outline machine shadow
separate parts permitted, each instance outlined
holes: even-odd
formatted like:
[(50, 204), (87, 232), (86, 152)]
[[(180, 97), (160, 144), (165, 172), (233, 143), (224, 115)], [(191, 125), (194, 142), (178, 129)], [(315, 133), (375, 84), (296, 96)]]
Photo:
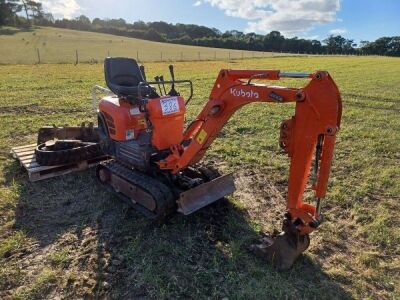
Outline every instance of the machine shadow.
[[(269, 293), (273, 294), (274, 280), (279, 281), (279, 285), (291, 289), (286, 292), (289, 297), (307, 295), (306, 289), (309, 284), (320, 285), (322, 290), (329, 291), (337, 298), (350, 298), (351, 296), (342, 288), (314, 262), (305, 255), (297, 262), (292, 271), (284, 273), (278, 273), (263, 260), (255, 257), (247, 250), (248, 245), (259, 235), (249, 223), (249, 217), (244, 209), (240, 209), (225, 199), (214, 204), (187, 217), (177, 214), (171, 216), (162, 224), (148, 220), (106, 191), (94, 177), (94, 171), (80, 172), (31, 184), (18, 164), (14, 162), (8, 165), (5, 170), (6, 185), (10, 185), (14, 180), (20, 186), (18, 204), (15, 211), (15, 223), (13, 229), (22, 231), (28, 236), (36, 240), (38, 245), (33, 254), (41, 255), (50, 249), (57, 251), (68, 249), (70, 257), (70, 263), (63, 272), (81, 273), (93, 279), (92, 294), (80, 294), (79, 286), (87, 284), (72, 280), (66, 288), (75, 288), (69, 296), (82, 296), (132, 299), (161, 297), (161, 293), (167, 293), (167, 298), (196, 298), (193, 290), (204, 297), (219, 298), (223, 296), (248, 298), (253, 280), (259, 280), (259, 285), (265, 284), (264, 296), (268, 298)], [(249, 289), (235, 295), (248, 284)], [(35, 263), (46, 264), (46, 259)], [(231, 279), (226, 274), (235, 274)], [(239, 272), (243, 277), (235, 277)]]

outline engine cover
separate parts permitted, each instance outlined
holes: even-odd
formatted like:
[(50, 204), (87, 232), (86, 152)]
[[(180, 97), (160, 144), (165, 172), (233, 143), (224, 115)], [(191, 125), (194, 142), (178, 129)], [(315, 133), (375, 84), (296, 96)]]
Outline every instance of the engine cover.
[(138, 106), (114, 96), (109, 96), (102, 99), (99, 104), (99, 111), (104, 117), (108, 130), (109, 135), (112, 140), (119, 141), (125, 141), (137, 139), (140, 133), (147, 128), (146, 118), (145, 113), (140, 111)]
[(107, 137), (104, 136), (102, 141), (103, 151), (127, 165), (143, 171), (148, 171), (150, 167), (150, 160), (152, 156), (169, 150), (170, 147), (181, 143), (183, 139), (185, 104), (183, 97), (177, 96), (166, 96), (148, 99), (145, 112), (140, 110), (139, 106), (120, 98), (113, 96), (109, 96), (102, 99), (99, 104), (99, 120), (105, 124), (104, 128), (107, 132)]
[(155, 150), (151, 145), (150, 140), (150, 135), (145, 132), (140, 134), (139, 139), (135, 140), (122, 142), (115, 142), (115, 155), (116, 160), (120, 161), (127, 165), (131, 166), (137, 169), (145, 172), (149, 170), (150, 164), (150, 159)]

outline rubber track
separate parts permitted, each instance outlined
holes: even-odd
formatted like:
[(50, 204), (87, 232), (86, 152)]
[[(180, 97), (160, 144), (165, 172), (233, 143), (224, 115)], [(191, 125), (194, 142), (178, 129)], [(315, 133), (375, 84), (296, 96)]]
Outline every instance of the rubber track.
[(45, 166), (60, 165), (65, 164), (76, 163), (93, 158), (94, 158), (103, 154), (98, 144), (92, 145), (87, 145), (82, 147), (71, 149), (52, 151), (44, 151), (40, 149), (45, 144), (41, 144), (36, 147), (35, 151), (36, 161), (41, 165)]
[[(151, 214), (154, 214), (153, 218), (160, 218), (164, 217), (168, 214), (170, 206), (175, 204), (172, 193), (168, 187), (159, 181), (147, 175), (135, 170), (129, 169), (123, 165), (114, 160), (100, 162), (100, 166), (106, 168), (114, 174), (120, 177), (134, 185), (138, 186), (142, 189), (146, 191), (155, 199), (156, 205), (156, 213), (150, 211), (145, 208), (139, 204), (132, 205), (134, 204), (129, 201), (129, 203), (135, 208), (139, 208), (136, 206), (140, 206), (142, 211), (144, 210)], [(124, 195), (126, 199), (129, 197)]]

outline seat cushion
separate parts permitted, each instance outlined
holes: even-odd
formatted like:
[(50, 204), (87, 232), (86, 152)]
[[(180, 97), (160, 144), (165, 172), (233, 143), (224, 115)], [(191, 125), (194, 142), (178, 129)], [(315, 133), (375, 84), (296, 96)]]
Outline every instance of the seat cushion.
[(105, 79), (107, 85), (113, 93), (119, 96), (138, 96), (138, 84), (144, 80), (139, 67), (135, 59), (118, 57), (112, 58), (109, 57), (105, 59), (104, 65)]

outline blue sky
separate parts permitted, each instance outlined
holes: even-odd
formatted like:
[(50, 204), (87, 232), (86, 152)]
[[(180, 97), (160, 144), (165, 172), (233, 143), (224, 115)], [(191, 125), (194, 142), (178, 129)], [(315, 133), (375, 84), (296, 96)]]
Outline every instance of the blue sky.
[(123, 18), (130, 22), (139, 20), (148, 21), (163, 21), (177, 23), (197, 24), (217, 28), (223, 31), (235, 29), (246, 32), (255, 32), (263, 34), (273, 30), (281, 31), (285, 36), (295, 36), (309, 38), (323, 39), (330, 34), (340, 34), (348, 38), (353, 38), (357, 43), (361, 40), (373, 40), (382, 36), (400, 35), (400, 0), (242, 0), (139, 0), (121, 0), (117, 1), (95, 0), (43, 0), (44, 7), (58, 17), (73, 17), (83, 14), (91, 18)]

